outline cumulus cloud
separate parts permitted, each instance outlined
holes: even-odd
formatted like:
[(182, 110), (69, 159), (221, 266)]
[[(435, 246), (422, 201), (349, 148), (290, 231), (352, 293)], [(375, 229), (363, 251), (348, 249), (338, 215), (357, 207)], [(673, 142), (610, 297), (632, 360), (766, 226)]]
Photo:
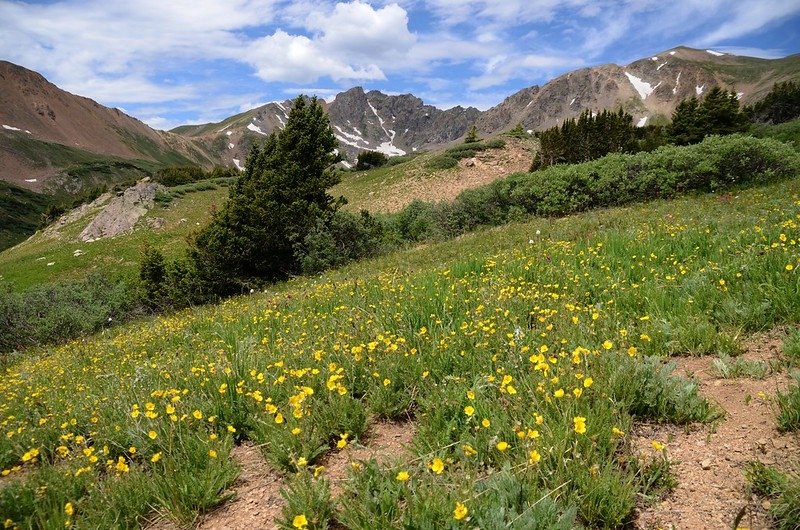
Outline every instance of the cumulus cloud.
[(313, 11), (307, 15), (303, 25), (310, 36), (299, 34), (291, 35), (283, 30), (277, 30), (271, 35), (259, 39), (248, 47), (246, 57), (256, 70), (258, 75), (266, 81), (288, 81), (298, 83), (313, 82), (323, 77), (329, 77), (335, 81), (348, 80), (386, 80), (382, 67), (409, 53), (417, 38), (409, 31), (407, 12), (397, 4), (391, 4), (379, 9), (360, 1), (348, 3), (339, 3), (330, 11)]

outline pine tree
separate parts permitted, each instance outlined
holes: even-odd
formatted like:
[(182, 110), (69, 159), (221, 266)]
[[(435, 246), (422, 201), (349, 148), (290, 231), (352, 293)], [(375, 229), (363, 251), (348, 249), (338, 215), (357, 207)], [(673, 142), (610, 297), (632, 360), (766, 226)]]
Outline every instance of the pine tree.
[(474, 143), (479, 141), (478, 135), (477, 132), (477, 126), (473, 125), (465, 138), (464, 143)]
[(197, 271), (206, 287), (221, 295), (231, 294), (260, 282), (285, 278), (300, 271), (296, 248), (319, 222), (328, 220), (342, 203), (328, 194), (327, 190), (340, 181), (330, 167), (338, 160), (333, 151), (338, 147), (327, 116), (315, 97), (309, 100), (301, 96), (296, 99), (284, 129), (271, 134), (263, 146), (254, 147), (247, 159), (245, 171), (230, 190), (229, 200), (208, 226), (196, 236), (190, 255)]
[(696, 97), (681, 101), (672, 115), (672, 121), (668, 128), (668, 135), (671, 142), (677, 145), (687, 145), (701, 142), (704, 136), (704, 132), (700, 122), (700, 104)]

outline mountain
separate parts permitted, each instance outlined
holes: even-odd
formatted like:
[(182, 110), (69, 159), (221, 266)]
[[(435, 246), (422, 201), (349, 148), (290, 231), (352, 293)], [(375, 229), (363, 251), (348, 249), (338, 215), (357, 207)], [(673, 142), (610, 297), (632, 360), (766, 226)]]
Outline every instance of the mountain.
[(622, 108), (633, 115), (636, 123), (642, 125), (654, 122), (666, 122), (679, 102), (694, 95), (700, 98), (715, 86), (736, 91), (743, 105), (754, 103), (764, 97), (776, 82), (800, 78), (800, 55), (771, 60), (725, 54), (711, 50), (701, 50), (679, 47), (622, 66), (611, 64), (577, 70), (558, 77), (541, 87), (531, 87), (514, 94), (499, 105), (483, 113), (477, 123), (478, 129), (485, 133), (493, 133), (521, 122), (526, 129), (538, 130), (558, 125), (564, 120), (578, 115), (586, 109), (595, 110)]
[[(361, 87), (355, 87), (337, 95), (332, 102), (321, 102), (329, 115), (335, 135), (339, 141), (343, 155), (352, 162), (360, 151), (373, 150), (394, 156), (449, 143), (463, 136), (482, 114), (478, 109), (457, 107), (447, 110), (442, 110), (430, 105), (425, 105), (422, 100), (410, 94), (392, 96), (376, 91), (365, 92)], [(209, 146), (218, 145), (221, 137), (226, 138), (227, 150), (222, 153), (223, 160), (240, 167), (254, 142), (276, 129), (284, 126), (293, 102), (289, 100), (282, 102), (272, 102), (255, 109), (233, 116), (219, 123), (178, 127), (170, 132), (193, 138)]]
[(38, 192), (77, 194), (90, 186), (112, 183), (119, 174), (132, 174), (163, 165), (195, 162), (210, 166), (217, 159), (185, 138), (171, 133), (156, 131), (118, 109), (107, 108), (90, 99), (74, 95), (59, 88), (37, 73), (6, 61), (0, 61), (0, 180)]
[[(426, 104), (411, 94), (389, 95), (356, 87), (338, 94), (333, 101), (325, 105), (344, 154), (351, 164), (361, 150), (375, 150), (394, 155), (436, 148), (459, 139), (475, 124), (483, 136), (500, 133), (520, 123), (528, 130), (539, 130), (551, 127), (588, 109), (595, 110), (622, 108), (632, 114), (637, 124), (665, 123), (680, 101), (691, 96), (702, 96), (714, 86), (736, 90), (745, 105), (762, 99), (776, 82), (800, 78), (800, 54), (774, 60), (737, 56), (714, 51), (678, 47), (622, 66), (610, 64), (576, 70), (558, 77), (542, 86), (531, 86), (512, 95), (495, 107), (482, 112), (474, 108), (456, 107), (445, 111)], [(224, 161), (241, 167), (253, 142), (285, 124), (292, 101), (270, 103), (216, 123), (175, 128), (171, 131), (197, 140), (221, 153)]]

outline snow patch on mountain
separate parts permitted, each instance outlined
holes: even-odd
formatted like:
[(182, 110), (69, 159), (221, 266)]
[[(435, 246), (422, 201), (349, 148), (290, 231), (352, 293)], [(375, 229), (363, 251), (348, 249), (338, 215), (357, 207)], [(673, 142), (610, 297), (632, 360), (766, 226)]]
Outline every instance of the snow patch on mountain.
[[(340, 126), (334, 125), (333, 127), (337, 130), (339, 134), (335, 133), (335, 137), (341, 142), (354, 147), (363, 149), (369, 147), (370, 142), (363, 138), (362, 136), (346, 132)], [(364, 144), (360, 145), (359, 143)]]
[(248, 123), (247, 129), (262, 135), (267, 135), (267, 133), (263, 132), (260, 128), (252, 123)]
[(229, 149), (232, 149), (236, 146), (232, 143), (229, 143), (228, 146)]
[(647, 115), (639, 120), (636, 126), (639, 127), (644, 127), (646, 124), (648, 120), (648, 119)]
[(384, 124), (384, 120), (380, 116), (374, 106), (367, 100), (367, 103), (373, 113), (377, 118), (381, 127), (389, 140), (388, 142), (382, 142), (376, 150), (388, 156), (401, 156), (406, 154), (405, 151), (395, 146), (393, 143), (396, 134), (395, 130), (387, 129)]
[(679, 72), (676, 79), (675, 86), (672, 91), (674, 95), (675, 94), (676, 94), (678, 89), (681, 75), (681, 72)]
[(655, 89), (658, 85), (654, 87), (649, 83), (631, 74), (626, 71), (625, 74), (642, 99), (646, 99)]
[(669, 63), (666, 62), (664, 62), (660, 64), (656, 69), (658, 71), (664, 66)]
[(703, 91), (704, 91), (705, 85), (696, 85), (695, 91), (696, 89), (696, 95), (702, 95)]
[(238, 170), (243, 171), (244, 169), (244, 167), (240, 164), (240, 160), (236, 159), (231, 159)]
[(708, 49), (706, 52), (712, 55), (717, 56), (721, 56), (726, 55), (723, 53)]

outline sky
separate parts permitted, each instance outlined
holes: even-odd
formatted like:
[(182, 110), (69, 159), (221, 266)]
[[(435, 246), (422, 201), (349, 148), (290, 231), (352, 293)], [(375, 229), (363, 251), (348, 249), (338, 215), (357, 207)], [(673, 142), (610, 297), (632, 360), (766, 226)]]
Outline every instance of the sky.
[(411, 93), (444, 110), (459, 105), (488, 109), (522, 88), (543, 84), (560, 74), (582, 67), (608, 63), (625, 64), (680, 45), (767, 58), (780, 57), (800, 52), (800, 0), (393, 0), (313, 1), (301, 0), (99, 0), (23, 1), (0, 0), (0, 58), (39, 72), (61, 88), (127, 112), (156, 128), (169, 129), (182, 124), (214, 122), (272, 101), (284, 101), (302, 93), (327, 98), (356, 85), (390, 94)]

